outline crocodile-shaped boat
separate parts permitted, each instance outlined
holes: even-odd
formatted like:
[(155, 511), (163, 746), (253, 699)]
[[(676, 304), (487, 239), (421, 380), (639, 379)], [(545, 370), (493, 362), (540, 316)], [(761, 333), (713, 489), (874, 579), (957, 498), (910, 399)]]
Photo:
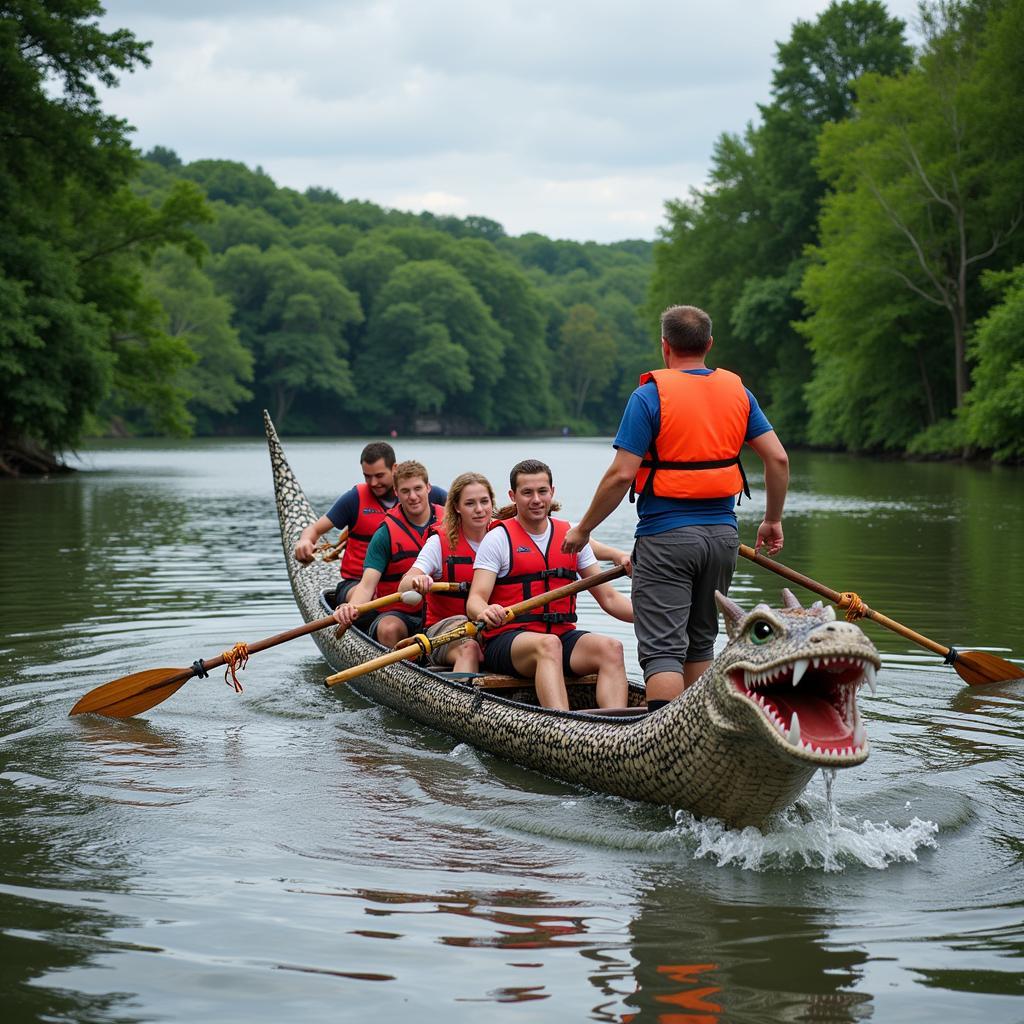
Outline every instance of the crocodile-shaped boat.
[[(594, 709), (593, 681), (571, 679), (567, 684), (572, 711), (540, 708), (530, 680), (450, 675), (409, 662), (396, 663), (353, 680), (348, 684), (362, 696), (467, 743), (544, 774), (608, 794), (684, 809), (699, 817), (715, 817), (732, 827), (763, 826), (799, 796), (817, 769), (860, 765), (869, 755), (869, 743), (857, 710), (857, 691), (864, 682), (872, 688), (880, 662), (876, 649), (857, 625), (836, 621), (832, 607), (803, 608), (784, 590), (785, 606), (776, 610), (762, 604), (747, 612), (726, 597), (718, 597), (729, 639), (725, 649), (695, 685), (657, 712), (646, 712), (642, 685), (630, 683), (629, 707), (612, 714)], [(323, 594), (335, 588), (337, 568), (318, 560), (306, 566), (294, 560), (293, 549), (303, 528), (318, 518), (290, 469), (270, 417), (264, 414), (285, 558), (296, 603), (306, 622), (324, 616)], [(373, 658), (386, 650), (353, 627), (340, 635), (332, 628), (312, 634), (329, 665), (337, 671)]]

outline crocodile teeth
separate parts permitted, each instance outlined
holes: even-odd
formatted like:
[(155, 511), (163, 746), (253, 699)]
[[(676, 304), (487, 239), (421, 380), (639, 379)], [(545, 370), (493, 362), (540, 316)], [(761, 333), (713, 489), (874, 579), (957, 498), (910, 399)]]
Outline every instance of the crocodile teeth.
[(876, 669), (870, 662), (864, 662), (863, 674), (872, 696), (876, 696)]
[(860, 748), (863, 746), (867, 738), (865, 729), (860, 721), (858, 720), (855, 725), (853, 738), (855, 747)]
[(792, 685), (796, 687), (809, 666), (809, 659), (802, 658), (797, 660), (793, 663), (792, 676)]
[(788, 737), (788, 742), (795, 746), (799, 746), (801, 742), (800, 726), (797, 712), (793, 711)]

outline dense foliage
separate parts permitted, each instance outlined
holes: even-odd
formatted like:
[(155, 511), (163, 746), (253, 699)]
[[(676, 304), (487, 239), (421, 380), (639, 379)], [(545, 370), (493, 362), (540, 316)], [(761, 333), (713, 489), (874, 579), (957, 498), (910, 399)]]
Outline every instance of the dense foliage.
[[(137, 188), (153, 202), (187, 182), (201, 188), (208, 198), (212, 221), (196, 230), (210, 249), (191, 299), (206, 315), (189, 310), (178, 259), (155, 265), (155, 283), (167, 287), (169, 274), (177, 274), (178, 324), (192, 322), (206, 333), (192, 339), (199, 363), (178, 380), (200, 431), (252, 432), (262, 406), (291, 432), (373, 432), (414, 429), (466, 433), (609, 428), (618, 420), (622, 396), (656, 355), (654, 339), (642, 329), (640, 308), (649, 274), (650, 243), (584, 244), (531, 235), (508, 238), (499, 224), (481, 217), (457, 218), (387, 210), (368, 202), (346, 201), (324, 188), (300, 192), (278, 187), (266, 173), (230, 161), (202, 160), (183, 166), (172, 151), (159, 149), (147, 154)], [(214, 298), (223, 303), (218, 314), (208, 305)], [(568, 329), (573, 351), (565, 354)], [(136, 416), (131, 427), (147, 426)]]
[(141, 199), (128, 187), (137, 161), (127, 141), (127, 125), (100, 110), (93, 82), (114, 85), (118, 74), (146, 64), (146, 47), (125, 30), (104, 35), (93, 20), (102, 11), (97, 0), (5, 0), (0, 19), (0, 288), (0, 472), (50, 468), (53, 451), (77, 441), (88, 416), (115, 392), (125, 405), (144, 407), (157, 429), (184, 429), (189, 419), (172, 380), (195, 360), (191, 348), (160, 328), (161, 307), (145, 289), (145, 265), (158, 248), (170, 242), (197, 256), (201, 245), (186, 227), (204, 216), (201, 192), (189, 181), (175, 182), (156, 204)]
[(98, 0), (0, 0), (0, 472), (47, 468), (85, 433), (252, 433), (265, 406), (288, 432), (372, 434), (394, 430), (478, 433), (611, 429), (639, 373), (657, 361), (656, 316), (667, 304), (689, 301), (707, 308), (716, 323), (711, 361), (742, 373), (786, 443), (937, 454), (973, 451), (1004, 459), (1024, 459), (1024, 225), (1024, 131), (1018, 111), (1024, 92), (1024, 0), (937, 0), (922, 5), (922, 45), (916, 54), (880, 0), (836, 0), (813, 22), (798, 21), (778, 50), (770, 98), (744, 133), (718, 139), (707, 186), (669, 204), (660, 242), (580, 243), (531, 234), (512, 238), (493, 220), (406, 213), (312, 187), (303, 193), (280, 187), (260, 169), (213, 158), (186, 163), (162, 146), (142, 157), (131, 149), (127, 124), (102, 112), (94, 88), (147, 65), (146, 46), (126, 30), (101, 31)]
[(715, 320), (714, 359), (743, 373), (785, 440), (856, 450), (907, 450), (935, 455), (979, 448), (1003, 458), (1019, 457), (1024, 449), (1019, 394), (1006, 386), (1023, 372), (1020, 345), (1009, 344), (1008, 325), (1019, 322), (1019, 278), (999, 278), (1010, 286), (982, 288), (984, 270), (1010, 271), (1024, 256), (1024, 137), (1018, 112), (1024, 95), (1024, 0), (943, 0), (921, 6), (923, 45), (915, 56), (904, 39), (904, 25), (873, 0), (833, 2), (814, 23), (797, 22), (789, 41), (779, 46), (771, 102), (741, 138), (725, 134), (717, 144), (709, 186), (668, 205), (669, 222), (657, 247), (649, 306), (651, 312), (673, 300), (704, 304)]

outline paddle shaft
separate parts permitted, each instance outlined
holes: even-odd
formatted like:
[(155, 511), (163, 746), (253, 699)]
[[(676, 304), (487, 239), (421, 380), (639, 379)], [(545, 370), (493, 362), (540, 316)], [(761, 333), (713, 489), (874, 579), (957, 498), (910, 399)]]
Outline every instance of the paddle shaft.
[[(332, 615), (321, 618), (268, 638), (247, 645), (249, 656), (304, 635), (338, 624)], [(401, 602), (402, 595), (398, 593), (378, 598), (359, 606), (360, 615)], [(224, 665), (226, 661), (223, 654), (210, 661), (202, 661), (206, 670)], [(450, 586), (447, 584), (438, 584), (437, 586)]]
[[(746, 545), (741, 544), (738, 551), (741, 555), (760, 566), (827, 599), (836, 604), (842, 604), (842, 594), (814, 580), (791, 568), (768, 558)], [(949, 656), (951, 649), (922, 635), (877, 611), (864, 604), (864, 616), (891, 630), (913, 642), (944, 657)]]
[[(190, 679), (231, 662), (237, 663), (239, 644), (232, 649), (208, 660), (198, 660), (191, 668), (145, 670), (104, 684), (91, 690), (80, 699), (71, 710), (70, 714), (98, 713), (121, 717), (130, 717), (152, 707), (166, 699)], [(249, 656), (290, 640), (337, 624), (333, 616), (328, 616), (245, 646), (245, 654)], [(363, 613), (395, 604), (402, 600), (402, 594), (395, 593), (364, 604), (358, 609)], [(435, 584), (436, 589), (449, 590), (459, 586), (447, 583)]]
[[(414, 643), (393, 650), (384, 655), (327, 677), (325, 685), (330, 687), (403, 660), (415, 660), (435, 647), (466, 637), (472, 637), (486, 630), (489, 626), (482, 620), (475, 622), (468, 621), (445, 634), (432, 638), (419, 634), (413, 638)], [(619, 566), (576, 581), (563, 587), (541, 594), (508, 607), (505, 611), (505, 623), (509, 622), (525, 612), (618, 578), (625, 574), (625, 569)]]

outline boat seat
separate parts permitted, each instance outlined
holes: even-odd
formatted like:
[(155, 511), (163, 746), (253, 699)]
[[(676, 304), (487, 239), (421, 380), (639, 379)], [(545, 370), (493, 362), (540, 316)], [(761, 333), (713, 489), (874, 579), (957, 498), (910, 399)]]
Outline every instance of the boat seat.
[(627, 707), (593, 708), (580, 709), (578, 713), (606, 717), (637, 717), (645, 715), (649, 713), (646, 705)]
[[(533, 680), (517, 676), (490, 674), (466, 675), (451, 673), (453, 677), (463, 678), (479, 689), (492, 690), (513, 689), (533, 686)], [(597, 677), (595, 673), (584, 677), (570, 677), (566, 679), (567, 686), (578, 685), (592, 685), (596, 683)]]

